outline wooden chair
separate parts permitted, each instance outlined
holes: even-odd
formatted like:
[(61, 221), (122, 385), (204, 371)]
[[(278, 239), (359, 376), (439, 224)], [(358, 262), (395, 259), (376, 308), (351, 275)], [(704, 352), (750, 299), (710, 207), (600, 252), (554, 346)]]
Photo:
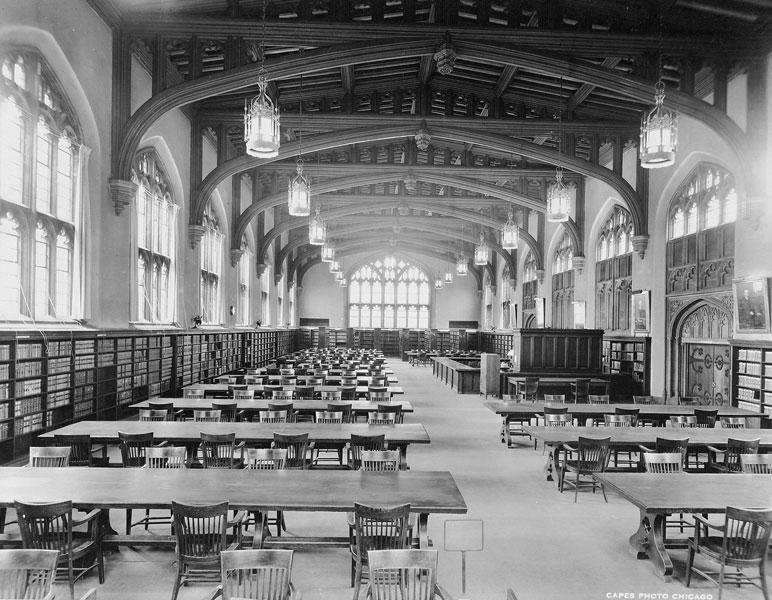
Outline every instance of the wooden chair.
[(347, 461), (348, 469), (357, 470), (361, 469), (362, 452), (366, 451), (381, 451), (386, 449), (385, 434), (371, 435), (363, 435), (351, 434), (350, 440), (346, 447)]
[(181, 419), (181, 413), (184, 411), (175, 411), (173, 402), (158, 402), (148, 401), (148, 410), (160, 410), (166, 412), (166, 420), (173, 421), (180, 417)]
[[(741, 454), (758, 454), (760, 438), (756, 438), (752, 440), (746, 440), (727, 438), (726, 449), (719, 449), (712, 446), (708, 446), (708, 461), (705, 468), (708, 472), (738, 473), (742, 471), (742, 466), (740, 460)], [(723, 459), (719, 462), (718, 458), (719, 454), (723, 455)]]
[(221, 584), (208, 600), (214, 600), (219, 597), (226, 600), (299, 600), (300, 595), (296, 593), (293, 585), (290, 580), (291, 576), (293, 556), (293, 550), (281, 550), (249, 549), (251, 550), (221, 551)]
[[(45, 504), (28, 504), (17, 501), (14, 503), (23, 546), (28, 549), (42, 549), (58, 551), (57, 570), (62, 575), (66, 574), (69, 586), (71, 600), (74, 600), (74, 583), (93, 569), (97, 569), (100, 584), (104, 582), (104, 566), (101, 540), (100, 509), (94, 509), (78, 520), (74, 520), (72, 514), (73, 509), (71, 501)], [(83, 534), (73, 534), (73, 527), (87, 525), (87, 532)], [(93, 556), (93, 562), (87, 566), (77, 566), (89, 556)]]
[(272, 390), (272, 400), (278, 402), (289, 402), (291, 403), (294, 399), (294, 390)]
[(602, 404), (606, 405), (610, 403), (610, 396), (605, 394), (603, 395), (588, 394), (587, 399), (588, 404), (598, 405)]
[(221, 410), (193, 410), (194, 422), (221, 422)]
[(273, 436), (272, 448), (287, 449), (287, 456), (285, 466), (286, 469), (305, 470), (311, 466), (311, 462), (309, 458), (309, 451), (313, 454), (314, 446), (314, 442), (309, 442), (309, 433), (291, 434), (285, 434), (274, 431)]
[(183, 389), (183, 398), (205, 398), (205, 390), (203, 389), (193, 388), (195, 389)]
[(212, 402), (212, 411), (219, 411), (220, 415), (220, 422), (235, 422), (239, 420), (239, 412), (237, 407), (237, 403), (220, 403)]
[[(154, 437), (152, 432), (132, 434), (118, 431), (119, 447), (121, 455), (121, 466), (125, 468), (135, 468), (144, 466), (146, 459), (146, 449), (154, 445)], [(145, 519), (149, 518), (149, 510), (145, 509), (145, 518), (135, 523), (132, 522), (132, 508), (126, 508), (125, 519), (126, 535), (130, 534), (132, 526), (144, 525), (147, 530), (147, 522)]]
[(350, 423), (354, 422), (355, 415), (353, 411), (353, 407), (351, 403), (334, 401), (327, 403), (327, 411), (340, 412), (342, 413), (343, 421), (345, 423)]
[(376, 600), (396, 598), (403, 600), (452, 600), (452, 596), (436, 583), (437, 575), (438, 551), (433, 549), (424, 550), (416, 549), (403, 549), (399, 550), (372, 550), (368, 552), (369, 577), (367, 597)]
[(294, 375), (290, 376), (281, 376), (278, 383), (282, 386), (296, 386), (297, 382), (297, 377)]
[[(765, 571), (765, 563), (772, 530), (772, 509), (752, 510), (727, 506), (724, 525), (711, 524), (704, 516), (695, 515), (694, 537), (688, 539), (689, 551), (686, 570), (686, 586), (690, 587), (692, 572), (696, 572), (719, 586), (718, 598), (722, 597), (723, 586), (725, 581), (738, 584), (749, 583), (761, 589), (765, 600), (769, 600)], [(697, 554), (709, 561), (720, 565), (719, 572), (703, 570), (694, 566), (694, 559)], [(758, 575), (752, 577), (743, 571), (750, 568), (758, 569)], [(711, 535), (712, 530), (721, 535)]]
[(296, 400), (314, 400), (314, 386), (296, 386), (294, 390), (294, 396)]
[[(89, 435), (68, 435), (54, 434), (54, 445), (70, 447), (69, 466), (83, 466), (96, 467), (107, 466), (108, 462), (105, 446), (93, 447), (92, 443)], [(96, 456), (95, 453), (101, 453), (101, 456)]]
[(403, 423), (404, 414), (402, 410), (401, 404), (381, 404), (379, 403), (377, 407), (377, 413), (393, 413), (395, 418), (394, 420), (395, 424), (399, 424)]
[(695, 396), (678, 396), (678, 402), (677, 400), (678, 405), (683, 406), (699, 406), (699, 397)]
[(337, 424), (343, 424), (343, 412), (325, 411), (315, 411), (314, 416), (314, 420), (316, 423)]
[[(261, 385), (266, 381), (266, 376), (262, 375), (251, 375), (249, 374), (244, 376), (244, 383), (248, 385)], [(246, 391), (254, 391), (249, 389)]]
[(654, 404), (654, 397), (649, 395), (647, 396), (639, 396), (633, 395), (633, 404), (638, 404), (645, 405)]
[(141, 422), (162, 422), (166, 421), (168, 417), (168, 413), (164, 410), (160, 410), (140, 409), (139, 411), (138, 420)]
[[(607, 502), (604, 485), (596, 481), (592, 475), (603, 472), (607, 469), (610, 455), (609, 451), (610, 437), (604, 438), (589, 438), (580, 436), (576, 447), (563, 443), (564, 452), (569, 452), (576, 458), (569, 458), (569, 454), (564, 454), (563, 460), (558, 463), (559, 477), (559, 487), (561, 494), (566, 483), (573, 486), (575, 490), (575, 503), (577, 500), (580, 486), (586, 487), (591, 486), (594, 495), (596, 486), (600, 486), (605, 501)], [(572, 473), (576, 475), (574, 481), (567, 480), (566, 473)], [(587, 480), (582, 480), (582, 477), (587, 477)]]
[(743, 417), (725, 417), (720, 420), (720, 424), (722, 428), (727, 429), (745, 429), (747, 425), (746, 419)]
[(391, 393), (385, 389), (380, 391), (368, 391), (368, 398), (369, 402), (374, 403), (389, 403), (391, 400)]
[(587, 402), (590, 390), (590, 386), (591, 380), (586, 378), (577, 378), (572, 387), (572, 399), (574, 403)]
[(6, 599), (54, 600), (53, 584), (55, 579), (58, 559), (58, 551), (45, 549), (14, 549), (10, 550), (0, 550), (0, 598)]
[[(212, 505), (186, 505), (172, 500), (172, 511), (176, 541), (177, 571), (171, 600), (177, 600), (180, 587), (192, 582), (220, 582), (221, 568), (220, 555), (223, 550), (237, 550), (241, 542), (241, 530), (244, 514), (239, 512), (232, 520), (228, 521), (228, 503), (224, 502)], [(231, 526), (235, 533), (234, 540), (229, 546), (227, 538), (227, 531)]]
[(714, 428), (717, 420), (718, 409), (706, 409), (694, 408), (694, 414), (696, 418), (696, 426), (699, 428)]
[(558, 403), (562, 404), (565, 403), (565, 394), (544, 394), (544, 403)]
[(668, 454), (678, 452), (681, 456), (682, 466), (682, 470), (686, 468), (687, 464), (687, 454), (689, 439), (688, 437), (675, 439), (669, 438), (657, 437), (655, 440), (655, 448), (653, 449), (639, 444), (640, 453), (647, 453)]
[(385, 471), (396, 471), (400, 470), (400, 463), (401, 459), (399, 450), (363, 450), (360, 455), (361, 463), (361, 470), (366, 471), (374, 471), (378, 472)]
[[(247, 448), (245, 456), (245, 469), (250, 470), (285, 470), (288, 452), (286, 448)], [(282, 511), (277, 511), (276, 517), (270, 518), (266, 518), (265, 526), (275, 525), (277, 530), (277, 536), (281, 536), (282, 530), (286, 528)], [(253, 511), (249, 520), (244, 522), (246, 528), (250, 523), (254, 523), (257, 530), (262, 520), (262, 514), (257, 511)], [(255, 535), (259, 535), (258, 531)]]
[(243, 390), (234, 390), (233, 395), (233, 399), (238, 401), (239, 400), (253, 400), (255, 396), (255, 391), (252, 389), (247, 389)]
[(546, 415), (564, 415), (568, 413), (568, 406), (555, 407), (545, 406), (543, 409), (543, 413), (546, 417)]
[[(201, 441), (200, 448), (203, 468), (237, 469), (243, 467), (245, 442), (241, 441), (238, 445), (235, 441), (235, 433), (221, 434), (210, 434), (202, 432), (200, 434)], [(240, 450), (240, 458), (236, 458), (236, 450)]]
[(225, 376), (219, 376), (214, 378), (214, 382), (220, 384), (237, 384), (237, 377), (235, 376), (223, 375)]
[(539, 383), (539, 377), (526, 377), (524, 382), (518, 382), (517, 387), (517, 401), (522, 402), (534, 402), (537, 400)]
[(691, 428), (696, 427), (696, 416), (670, 416), (669, 421), (670, 427), (679, 428)]
[(345, 402), (354, 402), (357, 398), (357, 392), (355, 383), (352, 385), (348, 385), (342, 381), (342, 385), (338, 389), (341, 393), (341, 400)]
[(683, 472), (683, 458), (681, 452), (665, 453), (644, 452), (643, 455), (645, 467), (647, 472), (660, 474), (667, 473), (678, 473)]
[(772, 474), (772, 454), (741, 454), (740, 457), (741, 466), (744, 473), (759, 474)]
[(268, 410), (275, 411), (285, 411), (286, 413), (287, 422), (295, 422), (297, 417), (297, 413), (294, 409), (294, 405), (292, 401), (286, 401), (273, 399), (273, 400), (268, 402), (267, 406)]
[(604, 425), (607, 427), (628, 428), (632, 426), (632, 420), (631, 415), (604, 414)]
[(148, 447), (145, 451), (145, 463), (144, 467), (150, 469), (178, 469), (187, 468), (187, 463), (186, 448), (182, 446), (163, 446), (161, 447)]
[(260, 423), (288, 423), (288, 410), (258, 410), (259, 420)]
[(640, 408), (635, 408), (615, 407), (615, 415), (630, 415), (631, 427), (637, 427), (639, 424)]
[(351, 559), (351, 584), (354, 588), (353, 600), (358, 600), (361, 583), (365, 568), (368, 566), (368, 553), (373, 550), (408, 549), (409, 545), (408, 522), (410, 511), (410, 505), (406, 504), (389, 508), (369, 506), (354, 502), (354, 535), (350, 541)]
[(30, 458), (28, 466), (32, 468), (45, 467), (49, 467), (60, 468), (69, 466), (69, 461), (70, 447), (29, 447), (29, 456)]
[(322, 401), (331, 402), (340, 402), (342, 399), (342, 393), (340, 390), (328, 391), (322, 391), (320, 396)]
[(573, 422), (572, 414), (565, 413), (559, 414), (553, 414), (547, 413), (543, 415), (545, 426), (550, 427), (563, 427), (572, 426)]
[(373, 425), (395, 425), (395, 413), (383, 413), (374, 411), (368, 412), (368, 424)]

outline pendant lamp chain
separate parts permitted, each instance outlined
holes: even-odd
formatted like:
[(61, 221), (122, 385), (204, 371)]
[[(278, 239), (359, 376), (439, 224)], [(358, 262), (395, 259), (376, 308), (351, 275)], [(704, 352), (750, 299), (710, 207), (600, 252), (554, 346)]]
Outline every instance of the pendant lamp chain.
[(564, 222), (568, 220), (570, 208), (570, 192), (563, 180), (562, 153), (562, 116), (563, 86), (562, 75), (560, 81), (560, 94), (558, 112), (558, 138), (557, 142), (558, 156), (558, 163), (556, 169), (556, 182), (548, 189), (547, 206), (547, 220), (550, 222)]
[[(301, 72), (300, 77), (299, 122), (298, 132), (299, 150), (296, 169), (298, 174), (288, 180), (288, 211), (291, 216), (310, 216), (311, 194), (310, 179), (303, 174), (302, 126), (303, 86), (303, 76)], [(301, 48), (300, 53), (302, 57), (303, 50)]]

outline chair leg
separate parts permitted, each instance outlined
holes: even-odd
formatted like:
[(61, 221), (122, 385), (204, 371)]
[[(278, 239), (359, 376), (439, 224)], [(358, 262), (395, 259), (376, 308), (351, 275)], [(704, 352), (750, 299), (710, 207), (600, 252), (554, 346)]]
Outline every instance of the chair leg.
[(605, 502), (608, 503), (607, 497), (606, 495), (605, 488), (603, 483), (600, 483), (600, 488), (602, 492), (604, 499)]
[(695, 553), (695, 549), (692, 543), (689, 543), (689, 549), (686, 568), (686, 579), (685, 583), (686, 587), (690, 586), (692, 571), (693, 564)]
[(760, 584), (764, 598), (764, 600), (769, 600), (768, 590), (767, 586), (765, 570), (765, 561), (762, 561), (759, 566)]
[(126, 512), (126, 535), (130, 535), (131, 531), (132, 517), (132, 509), (127, 507)]
[(721, 600), (722, 596), (724, 580), (725, 569), (725, 565), (722, 561), (719, 572), (718, 588), (718, 600)]
[(354, 588), (353, 600), (358, 600), (360, 591), (361, 583), (362, 566), (360, 560), (357, 560), (355, 573)]
[(148, 531), (149, 523), (150, 511), (149, 509), (145, 509), (145, 514), (144, 527), (145, 531)]
[(575, 496), (574, 501), (576, 504), (578, 497), (578, 489), (579, 485), (580, 477), (579, 471), (577, 470), (575, 485)]
[(181, 580), (183, 575), (183, 571), (182, 564), (178, 556), (178, 571), (176, 576), (171, 600), (177, 600), (178, 595), (180, 587)]

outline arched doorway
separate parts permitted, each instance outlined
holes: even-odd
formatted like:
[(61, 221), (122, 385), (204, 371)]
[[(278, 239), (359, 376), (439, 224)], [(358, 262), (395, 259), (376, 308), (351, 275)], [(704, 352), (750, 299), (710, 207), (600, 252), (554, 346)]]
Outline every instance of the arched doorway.
[(675, 320), (676, 334), (674, 348), (677, 359), (673, 362), (679, 366), (675, 388), (682, 395), (698, 397), (701, 404), (729, 405), (731, 398), (730, 392), (731, 350), (728, 341), (731, 332), (732, 314), (726, 307), (708, 300), (699, 300), (683, 309)]

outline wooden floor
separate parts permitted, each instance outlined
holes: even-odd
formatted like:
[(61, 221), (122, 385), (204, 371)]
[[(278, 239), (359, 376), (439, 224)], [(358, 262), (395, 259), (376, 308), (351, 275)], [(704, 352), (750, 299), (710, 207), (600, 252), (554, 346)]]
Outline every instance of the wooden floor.
[[(448, 469), (453, 473), (469, 507), (468, 517), (485, 520), (485, 551), (467, 555), (467, 597), (479, 600), (504, 600), (507, 587), (513, 588), (520, 600), (570, 599), (589, 600), (626, 597), (612, 594), (632, 593), (637, 600), (645, 594), (666, 594), (671, 600), (677, 594), (702, 593), (704, 598), (717, 598), (717, 590), (696, 575), (689, 590), (683, 583), (684, 552), (673, 553), (676, 569), (674, 581), (666, 584), (656, 576), (647, 561), (639, 561), (629, 555), (627, 540), (636, 528), (638, 512), (631, 504), (611, 494), (607, 505), (600, 494), (580, 493), (578, 505), (573, 503), (573, 494), (558, 494), (554, 484), (545, 481), (542, 469), (545, 457), (524, 439), (510, 450), (498, 441), (499, 418), (483, 406), (482, 396), (456, 394), (432, 376), (430, 367), (414, 367), (392, 360), (393, 368), (416, 412), (406, 416), (406, 422), (423, 422), (431, 438), (431, 444), (411, 446), (408, 456), (412, 469)], [(100, 600), (169, 600), (176, 568), (173, 553), (156, 550), (124, 548), (106, 556), (106, 583), (99, 587), (95, 575), (78, 585), (79, 591), (97, 585)], [(349, 583), (349, 556), (347, 550), (296, 551), (293, 579), (305, 600), (338, 600), (352, 598)], [(460, 554), (442, 551), (444, 517), (430, 517), (430, 535), (440, 552), (439, 581), (455, 596), (461, 596)], [(339, 535), (346, 530), (344, 515), (287, 513), (287, 523), (291, 534), (306, 535), (313, 533)], [(212, 587), (198, 585), (181, 590), (180, 600), (203, 600)], [(724, 599), (761, 598), (759, 590), (733, 587), (725, 590)], [(115, 510), (112, 516), (116, 529), (122, 526), (123, 514)], [(59, 597), (66, 598), (64, 587)]]

